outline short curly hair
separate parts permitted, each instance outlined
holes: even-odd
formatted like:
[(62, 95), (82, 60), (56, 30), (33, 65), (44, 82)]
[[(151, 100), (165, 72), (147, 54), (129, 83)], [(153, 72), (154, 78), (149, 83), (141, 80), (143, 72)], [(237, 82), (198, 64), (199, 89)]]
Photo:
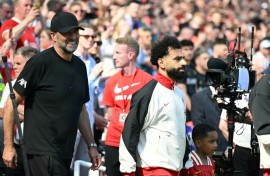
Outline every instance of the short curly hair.
[(164, 38), (159, 41), (158, 41), (152, 46), (151, 53), (151, 58), (150, 60), (152, 64), (158, 66), (158, 59), (159, 59), (169, 54), (169, 47), (175, 49), (181, 49), (180, 41), (175, 37), (173, 36), (165, 36)]
[(207, 124), (203, 123), (201, 124), (199, 124), (195, 125), (192, 131), (192, 138), (194, 143), (196, 140), (200, 140), (207, 137), (209, 132), (218, 131), (215, 128)]

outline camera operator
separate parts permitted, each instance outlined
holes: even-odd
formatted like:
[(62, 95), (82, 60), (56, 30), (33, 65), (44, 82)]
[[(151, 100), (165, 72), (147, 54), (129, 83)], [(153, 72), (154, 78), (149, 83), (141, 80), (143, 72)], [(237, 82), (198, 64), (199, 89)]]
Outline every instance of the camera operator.
[[(241, 173), (236, 173), (233, 175), (239, 175), (250, 176), (259, 175), (259, 154), (259, 150), (257, 145), (257, 139), (254, 133), (253, 127), (249, 124), (236, 122), (235, 124), (234, 137), (233, 141), (235, 146), (234, 149), (233, 163), (236, 171), (241, 171)], [(262, 71), (266, 69), (268, 62), (264, 58), (260, 57), (254, 57), (252, 66), (252, 70), (256, 70), (256, 82), (260, 80), (263, 75)], [(223, 110), (221, 115), (220, 128), (224, 135), (228, 140), (228, 135), (226, 117), (226, 110)], [(249, 95), (245, 93), (242, 97), (242, 100), (237, 100), (235, 103), (238, 108), (247, 108), (248, 106)], [(247, 111), (243, 120), (252, 120), (252, 115), (251, 117), (250, 111)], [(254, 145), (251, 146), (252, 142), (255, 142)]]
[[(239, 27), (237, 40), (236, 38), (232, 49), (229, 48), (230, 52), (227, 56), (226, 61), (222, 61), (222, 59), (210, 59), (207, 65), (208, 65), (207, 78), (211, 85), (215, 87), (218, 93), (216, 97), (219, 97), (224, 101), (218, 104), (223, 109), (227, 109), (227, 128), (222, 120), (220, 125), (228, 139), (228, 158), (225, 163), (227, 168), (225, 168), (224, 173), (230, 173), (234, 175), (238, 175), (236, 171), (240, 165), (239, 171), (244, 172), (247, 170), (252, 170), (252, 166), (256, 166), (258, 158), (258, 154), (260, 153), (260, 168), (264, 169), (264, 175), (270, 175), (270, 122), (269, 118), (270, 110), (268, 106), (270, 103), (270, 74), (263, 77), (254, 86), (255, 80), (262, 76), (262, 71), (264, 67), (269, 60), (256, 56), (255, 59), (255, 63), (252, 57), (254, 34), (255, 27), (252, 27), (251, 32), (251, 51), (249, 59), (245, 49), (241, 49), (241, 27)], [(240, 124), (240, 130), (239, 130), (236, 122), (247, 123), (247, 118), (250, 124), (254, 118), (253, 122), (255, 133), (247, 132), (247, 128), (253, 131), (253, 127), (248, 126), (244, 130), (245, 124)], [(242, 97), (248, 103), (250, 112), (248, 112), (243, 103), (239, 102)], [(244, 173), (240, 175), (258, 175), (258, 173)], [(261, 70), (259, 68), (252, 70), (257, 64), (261, 67)], [(270, 49), (270, 46), (263, 46), (263, 48)], [(254, 159), (255, 163), (256, 164), (248, 163)], [(255, 132), (258, 137), (258, 141), (256, 138)], [(270, 45), (270, 41), (265, 44)], [(234, 155), (233, 152), (233, 148), (235, 148)], [(235, 141), (236, 147), (233, 146)], [(241, 138), (237, 139), (241, 134)], [(253, 65), (250, 63), (253, 60)], [(228, 128), (228, 133), (225, 132)], [(249, 92), (249, 99), (247, 96)], [(250, 155), (251, 152), (254, 155)], [(261, 65), (257, 63), (258, 61)]]
[(269, 176), (270, 174), (270, 117), (269, 119), (270, 111), (269, 105), (270, 103), (270, 68), (268, 68), (262, 73), (267, 74), (260, 79), (255, 85), (252, 90), (250, 94), (249, 103), (249, 107), (253, 117), (254, 130), (258, 138), (259, 145), (260, 151), (260, 166), (263, 170), (264, 176)]

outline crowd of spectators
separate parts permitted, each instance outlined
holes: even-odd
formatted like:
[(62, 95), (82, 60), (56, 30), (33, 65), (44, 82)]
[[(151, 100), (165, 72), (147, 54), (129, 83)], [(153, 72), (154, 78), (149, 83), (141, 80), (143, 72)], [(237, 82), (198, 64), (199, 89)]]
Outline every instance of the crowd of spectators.
[[(71, 0), (67, 1), (55, 0), (40, 0), (41, 9), (36, 9), (32, 1), (21, 0), (13, 2), (12, 0), (2, 0), (0, 4), (1, 27), (1, 45), (8, 39), (8, 27), (3, 26), (4, 21), (15, 17), (24, 22), (20, 30), (31, 29), (36, 39), (36, 46), (30, 39), (19, 42), (19, 39), (22, 35), (18, 29), (13, 30), (13, 37), (18, 41), (17, 48), (23, 45), (32, 45), (41, 50), (52, 45), (45, 40), (51, 40), (46, 35), (50, 27), (50, 21), (55, 13), (62, 11), (68, 11), (74, 14), (79, 22), (84, 22), (89, 23), (95, 27), (96, 33), (100, 34), (102, 43), (99, 55), (106, 64), (104, 75), (114, 67), (112, 59), (114, 40), (119, 37), (129, 35), (140, 41), (141, 48), (140, 55), (138, 59), (138, 66), (155, 75), (148, 58), (151, 43), (166, 35), (171, 35), (175, 36), (180, 40), (190, 40), (194, 45), (193, 52), (202, 48), (206, 50), (211, 57), (213, 54), (213, 46), (217, 38), (225, 38), (231, 48), (236, 38), (240, 26), (242, 31), (241, 43), (241, 47), (250, 55), (251, 39), (251, 27), (255, 26), (254, 46), (254, 51), (259, 50), (259, 44), (261, 40), (269, 35), (269, 25), (270, 19), (268, 13), (269, 2), (264, 0), (251, 1), (247, 0), (242, 1), (232, 0), (209, 1), (205, 0), (166, 0), (162, 1), (146, 0), (129, 1), (125, 0), (112, 0), (108, 1), (92, 0), (81, 0), (77, 1)], [(18, 2), (24, 4), (18, 11)], [(22, 13), (19, 18), (16, 11)]]
[[(173, 36), (177, 37), (183, 46), (187, 44), (186, 54), (185, 54), (188, 70), (187, 78), (181, 81), (179, 86), (185, 91), (187, 99), (187, 121), (192, 123), (192, 108), (197, 104), (192, 102), (192, 96), (208, 86), (204, 81), (207, 68), (207, 61), (211, 58), (218, 58), (226, 60), (226, 55), (231, 51), (235, 44), (240, 29), (241, 27), (241, 37), (240, 50), (246, 52), (248, 57), (254, 54), (254, 60), (258, 63), (263, 63), (257, 73), (258, 77), (264, 69), (268, 67), (270, 60), (270, 16), (269, 11), (270, 1), (266, 0), (153, 0), (39, 0), (0, 0), (0, 56), (7, 55), (9, 63), (11, 74), (13, 74), (13, 53), (19, 48), (23, 46), (30, 46), (42, 51), (52, 46), (53, 42), (50, 36), (50, 30), (51, 20), (55, 14), (61, 11), (71, 12), (75, 15), (80, 24), (89, 24), (93, 30), (93, 35), (89, 36), (93, 41), (90, 49), (88, 47), (88, 54), (94, 59), (96, 63), (102, 62), (102, 68), (98, 73), (99, 80), (93, 84), (93, 91), (92, 92), (95, 97), (95, 112), (102, 111), (99, 115), (106, 118), (106, 113), (102, 110), (106, 107), (102, 104), (102, 93), (105, 87), (107, 78), (115, 74), (119, 70), (115, 66), (113, 56), (116, 38), (130, 36), (137, 40), (140, 46), (139, 54), (137, 60), (137, 66), (155, 77), (157, 68), (151, 64), (150, 59), (151, 44), (167, 35)], [(3, 66), (2, 65), (0, 79), (0, 91), (3, 91), (4, 85), (7, 81)], [(96, 141), (98, 144), (105, 125), (100, 128), (94, 128), (98, 136)], [(218, 128), (219, 118), (217, 122), (214, 123), (219, 135), (222, 135)], [(255, 30), (253, 40), (251, 40), (252, 26)], [(216, 110), (217, 117), (220, 117), (221, 109)], [(207, 122), (202, 120), (197, 121)]]

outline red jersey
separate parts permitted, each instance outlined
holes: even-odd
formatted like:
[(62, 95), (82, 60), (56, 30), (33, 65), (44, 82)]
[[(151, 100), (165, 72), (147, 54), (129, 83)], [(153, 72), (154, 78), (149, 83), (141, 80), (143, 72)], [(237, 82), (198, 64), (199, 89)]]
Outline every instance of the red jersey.
[(270, 176), (270, 169), (268, 168), (264, 168), (263, 171), (263, 176)]
[(192, 151), (191, 153), (191, 157), (193, 166), (187, 169), (182, 169), (180, 173), (181, 176), (215, 176), (215, 165), (214, 160), (209, 157), (207, 157), (207, 165), (204, 165), (201, 160), (200, 158), (195, 151)]
[[(22, 35), (18, 41), (17, 40), (17, 44), (16, 49), (21, 47), (24, 46), (30, 46), (34, 48), (37, 48), (37, 45), (34, 33), (34, 28), (32, 27), (27, 27), (24, 31)], [(14, 27), (18, 25), (21, 21), (18, 19), (14, 17), (11, 19), (7, 20), (2, 24), (1, 29), (0, 36), (1, 34), (0, 41), (1, 46), (5, 41), (3, 39), (3, 34), (10, 31), (9, 30), (9, 29)]]
[(124, 124), (125, 119), (128, 113), (130, 108), (131, 98), (134, 93), (141, 88), (152, 79), (151, 75), (137, 68), (136, 71), (133, 75), (124, 76), (121, 71), (109, 78), (106, 84), (103, 96), (103, 104), (109, 107), (113, 107), (113, 111), (111, 117), (110, 122), (106, 136), (105, 144), (110, 146), (119, 147), (120, 139)]
[[(32, 27), (27, 27), (24, 31), (20, 38), (17, 42), (16, 49), (17, 49), (23, 46), (30, 46), (34, 48), (38, 48), (37, 47), (36, 41), (34, 33), (34, 28)], [(3, 39), (3, 34), (9, 32), (9, 29), (14, 27), (18, 25), (21, 21), (18, 19), (14, 17), (11, 19), (7, 20), (2, 24), (0, 32), (1, 37), (0, 38), (0, 45), (4, 45), (2, 44), (6, 41), (4, 40)], [(10, 63), (9, 62), (9, 67), (11, 76), (11, 80), (15, 78), (15, 75), (12, 64)], [(1, 68), (1, 73), (3, 77), (3, 79), (5, 83), (7, 82), (7, 78), (6, 73), (4, 67)], [(8, 57), (9, 59), (9, 53), (6, 53)]]

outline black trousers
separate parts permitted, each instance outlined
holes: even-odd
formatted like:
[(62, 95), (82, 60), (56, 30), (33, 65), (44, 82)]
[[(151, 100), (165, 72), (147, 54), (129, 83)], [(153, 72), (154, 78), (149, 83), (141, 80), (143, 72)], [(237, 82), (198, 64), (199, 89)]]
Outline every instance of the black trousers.
[(239, 171), (242, 173), (234, 173), (233, 176), (259, 176), (260, 174), (260, 170), (259, 166), (260, 160), (259, 156), (252, 156), (251, 151), (252, 150), (247, 148), (241, 147), (236, 145), (233, 157), (233, 162), (235, 170), (235, 171)]
[(70, 176), (70, 169), (71, 159), (64, 159), (56, 157), (50, 156), (44, 156), (32, 155), (28, 155), (28, 161), (30, 169), (31, 175), (34, 176)]
[(105, 149), (105, 163), (107, 176), (122, 176), (122, 175), (120, 171), (119, 153), (119, 148), (117, 147), (107, 146), (106, 144)]

